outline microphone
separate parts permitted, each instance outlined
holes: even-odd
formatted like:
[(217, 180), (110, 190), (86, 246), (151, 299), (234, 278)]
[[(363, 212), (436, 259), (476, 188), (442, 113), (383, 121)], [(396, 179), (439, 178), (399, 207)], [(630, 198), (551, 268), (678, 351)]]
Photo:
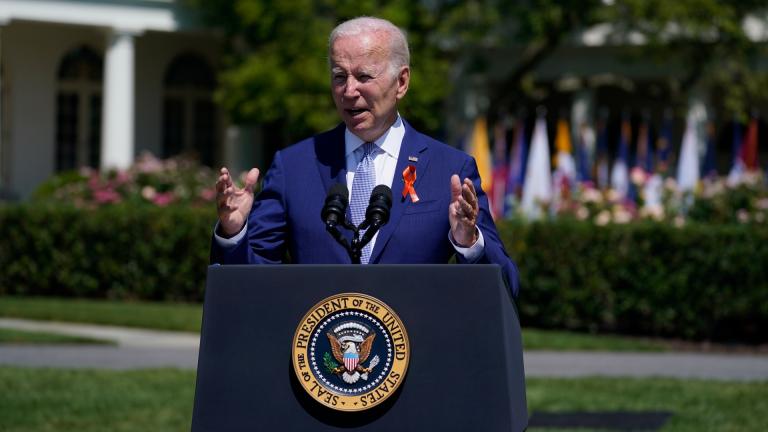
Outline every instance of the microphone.
[(344, 225), (349, 193), (345, 184), (337, 183), (331, 187), (328, 193), (323, 207), (321, 213), (321, 218), (328, 228), (334, 227), (339, 224)]
[(370, 242), (381, 226), (385, 224), (389, 221), (392, 202), (392, 193), (390, 188), (385, 185), (378, 185), (373, 189), (366, 212), (366, 218), (359, 228), (361, 230), (366, 229), (366, 230), (359, 242), (353, 242), (353, 249), (361, 250), (366, 244)]
[(387, 185), (377, 185), (373, 190), (370, 197), (369, 204), (366, 210), (366, 221), (370, 226), (378, 228), (385, 224), (389, 221), (392, 202), (392, 191)]

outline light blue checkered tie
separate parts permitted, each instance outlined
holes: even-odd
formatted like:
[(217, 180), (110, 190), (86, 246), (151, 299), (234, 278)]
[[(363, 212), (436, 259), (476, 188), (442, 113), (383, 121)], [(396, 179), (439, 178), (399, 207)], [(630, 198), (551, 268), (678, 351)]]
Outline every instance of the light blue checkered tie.
[[(364, 220), (371, 193), (376, 183), (375, 174), (375, 169), (373, 159), (377, 148), (375, 144), (370, 142), (362, 144), (363, 154), (361, 159), (357, 166), (354, 177), (351, 191), (350, 208), (352, 222), (355, 226), (359, 226)], [(361, 255), (361, 264), (367, 264), (370, 258), (372, 246), (370, 242), (363, 249)], [(361, 229), (360, 236), (361, 238), (365, 231)]]

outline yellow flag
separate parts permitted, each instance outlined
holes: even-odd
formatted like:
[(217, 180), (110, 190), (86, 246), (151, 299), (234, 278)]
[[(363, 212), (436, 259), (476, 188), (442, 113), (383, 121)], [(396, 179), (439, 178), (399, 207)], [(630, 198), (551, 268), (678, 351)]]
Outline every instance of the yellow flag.
[(553, 165), (557, 168), (557, 154), (561, 152), (571, 154), (572, 150), (572, 146), (571, 142), (570, 133), (567, 121), (564, 119), (559, 119), (557, 125), (557, 130), (555, 142), (555, 149), (556, 147), (555, 155), (553, 158)]
[(489, 141), (488, 136), (486, 120), (484, 117), (478, 117), (475, 121), (474, 127), (469, 147), (467, 153), (473, 156), (476, 161), (481, 179), (481, 183), (482, 189), (486, 192), (490, 190), (492, 182), (492, 166)]

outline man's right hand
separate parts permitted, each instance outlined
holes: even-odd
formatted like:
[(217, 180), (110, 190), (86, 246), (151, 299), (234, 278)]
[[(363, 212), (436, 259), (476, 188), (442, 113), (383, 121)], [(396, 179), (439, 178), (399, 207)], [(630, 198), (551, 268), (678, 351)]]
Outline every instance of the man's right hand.
[(252, 168), (246, 176), (244, 188), (237, 188), (233, 182), (230, 174), (227, 168), (223, 167), (220, 172), (220, 176), (216, 184), (218, 217), (219, 217), (220, 235), (227, 237), (232, 237), (242, 230), (246, 222), (253, 204), (254, 198), (254, 188), (258, 180), (259, 172), (258, 168)]

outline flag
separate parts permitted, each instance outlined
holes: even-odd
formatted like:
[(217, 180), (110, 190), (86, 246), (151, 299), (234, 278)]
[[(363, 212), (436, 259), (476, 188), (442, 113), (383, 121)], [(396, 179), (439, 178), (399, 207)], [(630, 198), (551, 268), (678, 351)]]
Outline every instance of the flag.
[(523, 189), (522, 206), (523, 213), (531, 219), (535, 219), (542, 216), (542, 207), (548, 205), (552, 198), (550, 166), (549, 144), (547, 134), (546, 121), (543, 116), (537, 119), (531, 143), (531, 148), (529, 157), (526, 166), (526, 171)]
[(589, 125), (585, 123), (581, 125), (577, 143), (577, 177), (579, 181), (583, 183), (592, 181), (592, 165), (595, 143), (595, 134), (593, 128)]
[(572, 153), (572, 147), (569, 128), (566, 120), (560, 119), (557, 125), (557, 130), (555, 144), (556, 149), (555, 164), (556, 169), (561, 171), (572, 182), (575, 177), (575, 162)]
[(631, 138), (631, 126), (628, 118), (626, 115), (621, 126), (621, 131), (618, 149), (611, 171), (611, 188), (617, 193), (619, 200), (623, 200), (627, 198), (629, 190), (628, 156), (629, 152), (629, 141)]
[(717, 176), (716, 154), (715, 143), (715, 129), (714, 123), (710, 121), (707, 123), (706, 140), (706, 150), (704, 159), (702, 165), (701, 170), (702, 176), (711, 178)]
[(507, 150), (506, 135), (506, 128), (501, 120), (494, 128), (494, 151), (492, 181), (490, 191), (488, 192), (489, 202), (494, 219), (498, 219), (504, 216), (508, 170), (506, 154)]
[(562, 202), (569, 200), (571, 192), (575, 183), (576, 175), (576, 168), (574, 159), (571, 153), (572, 148), (570, 136), (570, 132), (566, 119), (559, 119), (557, 125), (557, 131), (555, 141), (556, 154), (554, 161), (555, 169), (552, 180), (553, 182), (555, 211), (558, 210)]
[(682, 143), (678, 162), (677, 179), (678, 184), (681, 191), (692, 191), (696, 186), (699, 179), (699, 145), (695, 118), (689, 118), (687, 124)]
[(727, 179), (728, 184), (732, 186), (740, 183), (745, 169), (744, 163), (741, 156), (741, 148), (743, 143), (743, 139), (740, 124), (736, 118), (734, 118), (733, 125), (732, 162), (732, 166)]
[(475, 121), (473, 130), (469, 145), (466, 151), (469, 155), (473, 156), (476, 162), (481, 181), (481, 186), (484, 191), (490, 191), (492, 184), (492, 173), (490, 149), (488, 137), (486, 119), (483, 117), (478, 117)]
[(740, 155), (745, 167), (749, 170), (756, 170), (758, 167), (758, 122), (757, 118), (753, 116), (748, 126), (747, 133), (740, 150)]
[(664, 176), (668, 175), (672, 161), (671, 162), (673, 135), (673, 119), (671, 113), (666, 113), (661, 132), (656, 143), (656, 172)]
[(509, 155), (508, 175), (506, 191), (505, 208), (505, 215), (510, 216), (521, 199), (526, 172), (526, 164), (528, 153), (528, 144), (525, 138), (525, 122), (521, 119), (516, 122), (513, 140), (513, 145)]
[(598, 188), (602, 189), (606, 189), (610, 186), (609, 167), (608, 141), (607, 124), (606, 116), (598, 122), (598, 136), (595, 160), (595, 173), (594, 175)]
[(646, 173), (651, 173), (653, 170), (653, 155), (651, 147), (651, 136), (649, 123), (647, 118), (644, 118), (638, 133), (638, 137), (635, 161), (634, 166), (640, 168)]

